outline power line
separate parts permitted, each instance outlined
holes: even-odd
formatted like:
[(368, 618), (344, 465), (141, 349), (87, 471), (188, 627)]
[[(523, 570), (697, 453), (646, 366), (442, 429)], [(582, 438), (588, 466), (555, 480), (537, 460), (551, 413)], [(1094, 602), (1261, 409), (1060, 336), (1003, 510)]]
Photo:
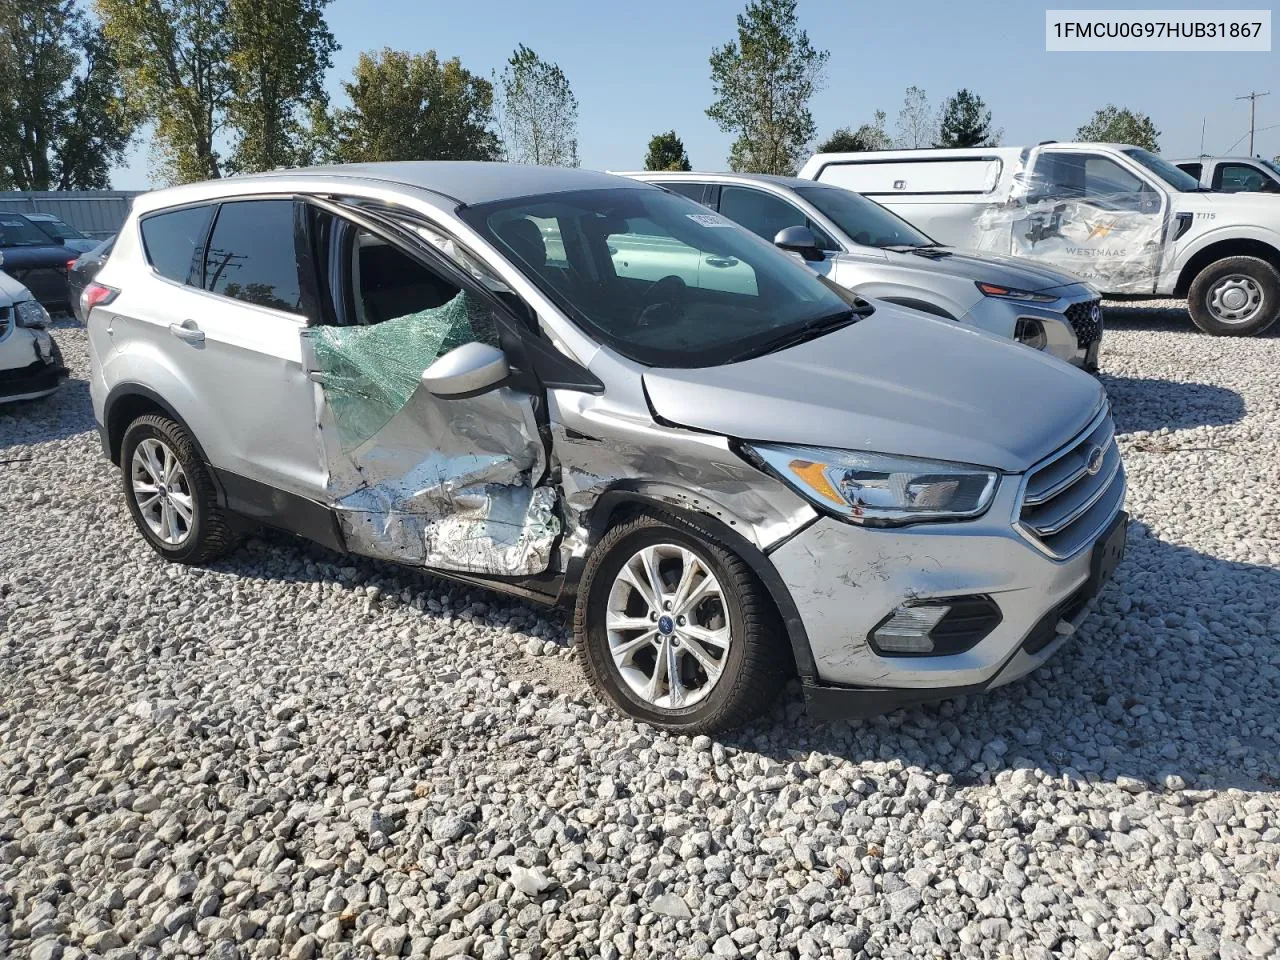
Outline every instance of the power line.
[(1249, 94), (1234, 98), (1237, 100), (1249, 99), (1250, 105), (1249, 149), (1248, 153), (1251, 158), (1254, 154), (1254, 129), (1255, 121), (1256, 101), (1258, 97), (1269, 95), (1270, 91), (1262, 92), (1251, 91)]

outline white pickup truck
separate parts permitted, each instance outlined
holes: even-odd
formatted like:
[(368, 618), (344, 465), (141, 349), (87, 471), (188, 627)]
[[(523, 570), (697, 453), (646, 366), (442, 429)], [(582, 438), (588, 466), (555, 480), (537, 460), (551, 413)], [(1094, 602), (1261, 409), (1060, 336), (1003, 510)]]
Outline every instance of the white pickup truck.
[(1214, 335), (1259, 335), (1280, 317), (1280, 195), (1212, 193), (1179, 168), (1142, 148), (1110, 143), (1047, 143), (1035, 146), (815, 154), (799, 173), (801, 177), (851, 189), (875, 199), (942, 243), (989, 253), (1021, 256), (1053, 264), (1090, 281), (1105, 293), (1132, 296), (1186, 296), (1191, 317), (1199, 328)]

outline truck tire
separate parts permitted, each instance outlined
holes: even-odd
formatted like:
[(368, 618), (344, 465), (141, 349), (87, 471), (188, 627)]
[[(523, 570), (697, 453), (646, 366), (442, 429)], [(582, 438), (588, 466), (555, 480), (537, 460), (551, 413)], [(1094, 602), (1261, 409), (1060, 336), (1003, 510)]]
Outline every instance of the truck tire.
[(596, 692), (625, 714), (664, 729), (685, 734), (713, 733), (735, 728), (768, 709), (793, 671), (782, 625), (766, 591), (744, 561), (708, 531), (683, 518), (647, 512), (611, 528), (589, 555), (578, 594), (573, 627), (579, 662)]
[(1248, 256), (1234, 256), (1216, 261), (1203, 268), (1191, 283), (1188, 293), (1188, 308), (1194, 324), (1206, 333), (1224, 336), (1255, 336), (1261, 334), (1280, 317), (1280, 271), (1264, 259)]

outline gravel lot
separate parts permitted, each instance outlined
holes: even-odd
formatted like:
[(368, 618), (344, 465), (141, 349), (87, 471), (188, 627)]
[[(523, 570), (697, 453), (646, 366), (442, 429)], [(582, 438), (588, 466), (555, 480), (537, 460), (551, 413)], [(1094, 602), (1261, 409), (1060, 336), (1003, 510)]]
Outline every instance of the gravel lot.
[(1226, 341), (1194, 333), (1178, 305), (1112, 308), (1103, 359), (1130, 475), (1130, 553), (1074, 643), (1036, 675), (988, 695), (851, 723), (811, 724), (794, 689), (767, 720), (727, 740), (672, 738), (605, 712), (586, 691), (568, 650), (564, 616), (379, 564), (348, 560), (280, 535), (257, 537), (212, 570), (163, 565), (134, 531), (92, 427), (84, 333), (68, 323), (56, 332), (75, 377), (57, 397), (0, 413), (0, 955), (38, 958), (411, 956), (495, 958), (584, 957), (1263, 957), (1277, 955), (1280, 904), (1280, 337)]

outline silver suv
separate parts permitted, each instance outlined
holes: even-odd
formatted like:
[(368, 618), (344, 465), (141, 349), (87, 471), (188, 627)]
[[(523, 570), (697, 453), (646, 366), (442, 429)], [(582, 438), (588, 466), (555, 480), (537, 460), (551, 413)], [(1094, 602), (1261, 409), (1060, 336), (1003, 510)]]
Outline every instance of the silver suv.
[(865, 297), (893, 302), (1008, 337), (1089, 370), (1097, 370), (1103, 329), (1101, 295), (1091, 285), (1064, 271), (1019, 259), (967, 252), (937, 243), (888, 209), (852, 191), (803, 179), (753, 174), (644, 172), (626, 174), (695, 199), (784, 249), (797, 253), (817, 272)]
[[(1119, 559), (1125, 539), (1124, 476), (1104, 392), (1092, 377), (1005, 340), (887, 304), (869, 305), (701, 205), (636, 181), (576, 170), (466, 163), (403, 163), (282, 172), (175, 188), (138, 198), (107, 263), (83, 294), (92, 361), (91, 392), (106, 454), (121, 468), (124, 499), (144, 539), (166, 560), (201, 564), (231, 548), (242, 530), (269, 523), (336, 549), (389, 560), (548, 603), (575, 603), (574, 635), (584, 669), (599, 692), (626, 713), (674, 730), (709, 731), (732, 726), (768, 706), (787, 674), (797, 670), (817, 714), (873, 710), (985, 689), (1023, 675), (1055, 652)], [(623, 259), (636, 249), (671, 258), (672, 268), (657, 279), (629, 275)], [(691, 253), (742, 265), (731, 288), (714, 265), (690, 281), (676, 266)]]

